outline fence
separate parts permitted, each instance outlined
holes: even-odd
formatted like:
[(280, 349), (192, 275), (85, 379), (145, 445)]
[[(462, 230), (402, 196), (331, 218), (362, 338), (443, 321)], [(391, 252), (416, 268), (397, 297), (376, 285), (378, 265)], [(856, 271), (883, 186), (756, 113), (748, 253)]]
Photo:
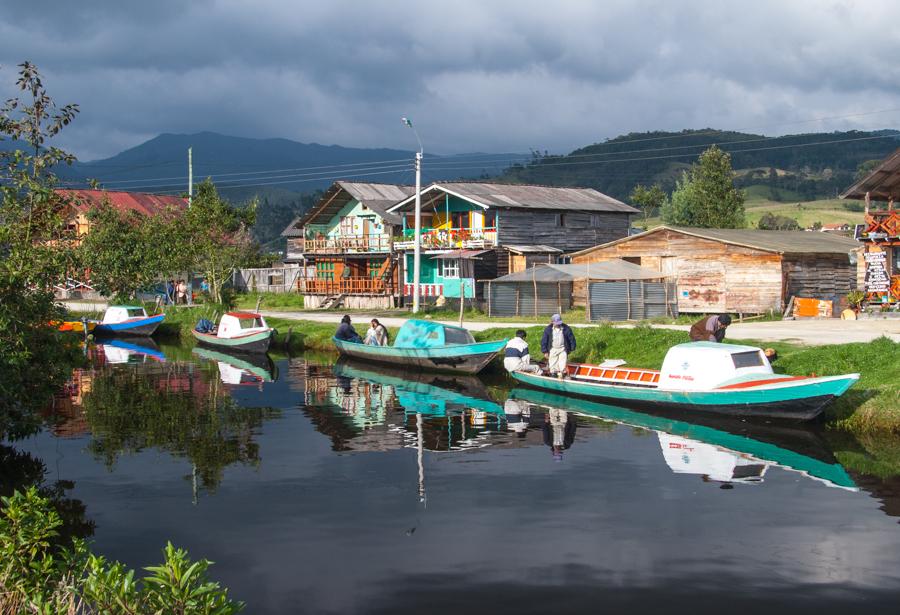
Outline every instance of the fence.
[(342, 294), (349, 295), (361, 295), (384, 294), (386, 289), (385, 281), (381, 278), (361, 277), (349, 277), (330, 280), (311, 278), (307, 279), (297, 278), (297, 287), (300, 292), (306, 294), (313, 294), (336, 295)]
[(560, 281), (556, 282), (488, 282), (488, 316), (532, 316), (549, 315), (566, 311), (572, 309), (573, 281)]
[(299, 267), (285, 267), (279, 268), (237, 269), (233, 272), (232, 281), (233, 287), (238, 291), (285, 293), (294, 291), (297, 287), (297, 282), (302, 276), (303, 269)]
[(613, 321), (636, 320), (665, 316), (677, 316), (677, 299), (675, 289), (675, 284), (662, 281), (649, 282), (645, 280), (628, 280), (624, 281), (588, 281), (588, 305), (587, 316), (590, 321), (609, 320)]

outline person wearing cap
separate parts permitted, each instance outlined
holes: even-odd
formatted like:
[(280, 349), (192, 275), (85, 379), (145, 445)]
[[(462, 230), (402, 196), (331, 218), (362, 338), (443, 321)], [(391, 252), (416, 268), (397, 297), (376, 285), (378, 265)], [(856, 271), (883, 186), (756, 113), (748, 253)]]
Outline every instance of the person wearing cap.
[(576, 340), (570, 327), (562, 322), (560, 314), (553, 314), (550, 323), (544, 330), (541, 342), (541, 351), (548, 360), (548, 368), (551, 376), (555, 375), (559, 378), (563, 378), (566, 374), (567, 362), (567, 355), (576, 349)]
[(504, 353), (504, 366), (509, 372), (518, 371), (533, 373), (540, 373), (541, 369), (538, 365), (534, 365), (530, 363), (530, 355), (528, 345), (526, 341), (526, 332), (522, 329), (518, 329), (514, 337), (507, 343)]
[(725, 314), (707, 317), (693, 324), (689, 333), (691, 341), (699, 341), (722, 342), (725, 336), (726, 329), (731, 323), (731, 317)]

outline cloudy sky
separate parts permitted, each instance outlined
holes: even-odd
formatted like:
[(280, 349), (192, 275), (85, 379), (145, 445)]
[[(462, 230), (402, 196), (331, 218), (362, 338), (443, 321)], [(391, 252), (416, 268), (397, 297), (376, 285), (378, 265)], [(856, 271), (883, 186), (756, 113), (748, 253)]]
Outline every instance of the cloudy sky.
[(60, 102), (78, 102), (83, 113), (59, 141), (83, 160), (109, 156), (164, 132), (188, 133), (206, 130), (241, 136), (274, 137), (347, 146), (414, 148), (415, 140), (398, 118), (412, 116), (428, 151), (435, 153), (565, 151), (631, 131), (712, 127), (750, 130), (767, 134), (900, 126), (900, 37), (893, 31), (900, 18), (900, 3), (885, 1), (780, 0), (751, 2), (458, 0), (372, 2), (344, 0), (154, 0), (150, 2), (34, 0), (0, 0), (0, 95), (11, 95), (15, 64), (27, 59), (39, 65), (52, 96)]

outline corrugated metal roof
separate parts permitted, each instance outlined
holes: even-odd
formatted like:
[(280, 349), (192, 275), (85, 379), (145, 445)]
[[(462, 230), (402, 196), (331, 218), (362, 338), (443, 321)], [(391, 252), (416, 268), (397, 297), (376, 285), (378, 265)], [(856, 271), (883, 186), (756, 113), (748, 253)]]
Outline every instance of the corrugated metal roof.
[(325, 223), (336, 214), (352, 199), (357, 200), (376, 213), (388, 224), (400, 224), (401, 220), (399, 215), (388, 213), (387, 209), (414, 193), (416, 189), (412, 186), (344, 181), (337, 181), (328, 189), (320, 200), (309, 211), (298, 217), (281, 233), (284, 237), (297, 237), (302, 236), (301, 228), (306, 224)]
[[(589, 188), (569, 188), (529, 185), (503, 184), (468, 182), (435, 182), (422, 191), (423, 203), (432, 201), (442, 198), (444, 194), (451, 194), (485, 207), (528, 209), (551, 209), (579, 211), (638, 213), (638, 210), (609, 196)], [(413, 207), (414, 200), (408, 197), (393, 207), (393, 211), (404, 211)]]
[(572, 256), (586, 255), (596, 250), (639, 239), (650, 235), (668, 230), (701, 238), (764, 251), (782, 254), (846, 254), (861, 247), (860, 243), (851, 238), (829, 233), (802, 231), (776, 231), (749, 229), (715, 229), (661, 226), (645, 232), (573, 253)]
[(497, 278), (491, 283), (516, 282), (548, 282), (569, 281), (581, 279), (604, 280), (617, 280), (660, 279), (666, 276), (660, 272), (618, 259), (613, 259), (605, 262), (585, 264), (542, 264), (532, 268)]
[(555, 247), (544, 245), (506, 245), (505, 248), (511, 252), (518, 254), (541, 254), (562, 253), (563, 251)]
[(861, 200), (865, 199), (866, 193), (870, 193), (870, 199), (878, 201), (900, 200), (900, 148), (884, 160), (881, 164), (868, 175), (855, 183), (842, 194), (841, 198), (857, 199)]
[(58, 189), (57, 193), (70, 199), (74, 208), (81, 213), (106, 203), (120, 211), (131, 211), (149, 216), (155, 215), (174, 208), (179, 210), (187, 208), (187, 200), (181, 197), (169, 195), (159, 195), (144, 193), (117, 191), (95, 190), (80, 190)]

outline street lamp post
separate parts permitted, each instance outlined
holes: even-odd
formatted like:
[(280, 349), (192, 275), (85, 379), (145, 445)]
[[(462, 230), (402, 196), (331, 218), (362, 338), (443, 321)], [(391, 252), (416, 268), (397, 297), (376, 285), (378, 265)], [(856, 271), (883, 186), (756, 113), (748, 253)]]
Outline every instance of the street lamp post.
[(415, 155), (415, 204), (414, 227), (414, 247), (413, 280), (413, 313), (419, 313), (420, 288), (420, 277), (421, 271), (420, 267), (421, 249), (420, 241), (421, 225), (421, 169), (423, 154), (423, 148), (422, 143), (410, 119), (403, 117), (402, 122), (411, 129), (412, 129), (419, 145), (419, 150)]

